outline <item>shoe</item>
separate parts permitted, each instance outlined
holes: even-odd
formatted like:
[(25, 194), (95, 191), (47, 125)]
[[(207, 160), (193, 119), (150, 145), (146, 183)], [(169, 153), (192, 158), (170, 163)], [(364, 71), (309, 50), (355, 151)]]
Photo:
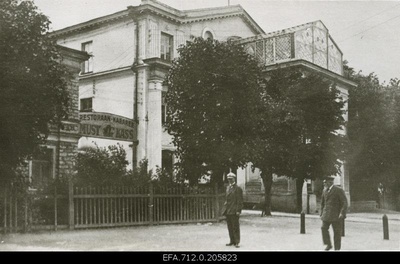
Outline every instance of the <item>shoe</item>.
[(237, 244), (233, 245), (237, 248), (239, 248), (241, 247)]
[(325, 251), (328, 251), (333, 248), (332, 247), (331, 245), (327, 245), (325, 249)]
[(226, 246), (230, 246), (235, 245), (233, 243), (230, 243), (226, 244)]

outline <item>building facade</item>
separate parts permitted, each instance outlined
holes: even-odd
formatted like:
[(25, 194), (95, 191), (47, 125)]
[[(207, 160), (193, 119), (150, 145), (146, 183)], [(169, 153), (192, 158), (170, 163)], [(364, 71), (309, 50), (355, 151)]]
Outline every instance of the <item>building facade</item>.
[(230, 6), (182, 11), (175, 9), (156, 1), (143, 0), (139, 6), (130, 6), (125, 10), (53, 32), (52, 36), (56, 39), (59, 45), (88, 52), (92, 57), (83, 64), (79, 80), (79, 90), (80, 130), (79, 149), (96, 145), (103, 146), (121, 144), (126, 151), (129, 162), (135, 166), (143, 159), (148, 159), (149, 170), (159, 167), (172, 167), (174, 146), (171, 145), (171, 137), (162, 129), (165, 118), (165, 107), (162, 96), (168, 89), (162, 84), (173, 59), (179, 56), (176, 48), (196, 37), (212, 38), (223, 41), (231, 37), (240, 37), (245, 38), (255, 36), (264, 32), (240, 6)]

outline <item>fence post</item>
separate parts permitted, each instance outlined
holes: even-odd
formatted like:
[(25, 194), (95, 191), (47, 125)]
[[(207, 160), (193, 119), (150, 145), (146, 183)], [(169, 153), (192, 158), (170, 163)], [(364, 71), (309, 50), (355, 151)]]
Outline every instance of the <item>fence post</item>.
[(54, 230), (57, 231), (57, 218), (58, 214), (57, 207), (57, 184), (56, 186), (57, 181), (57, 179), (54, 186)]
[(7, 188), (4, 188), (4, 217), (3, 221), (4, 226), (3, 233), (5, 234), (7, 230), (6, 231), (7, 227)]
[(70, 178), (68, 185), (68, 190), (69, 208), (69, 228), (70, 230), (74, 230), (74, 199), (73, 184), (71, 179)]
[(24, 199), (24, 232), (28, 232), (28, 195), (30, 194), (25, 194)]
[(301, 212), (300, 219), (301, 220), (300, 223), (300, 234), (305, 234), (305, 213), (303, 212)]
[(13, 223), (12, 219), (13, 207), (13, 190), (11, 189), (9, 197), (9, 232), (13, 232)]
[(216, 183), (215, 186), (215, 214), (216, 222), (220, 221), (219, 220), (220, 211), (219, 204), (219, 192), (218, 183)]
[(387, 214), (383, 215), (382, 219), (383, 221), (383, 226), (384, 240), (389, 240), (389, 233), (388, 218), (386, 215)]
[(153, 208), (154, 206), (154, 187), (152, 182), (150, 182), (149, 187), (149, 201), (148, 205), (149, 211), (149, 219), (150, 225), (152, 225), (154, 220)]

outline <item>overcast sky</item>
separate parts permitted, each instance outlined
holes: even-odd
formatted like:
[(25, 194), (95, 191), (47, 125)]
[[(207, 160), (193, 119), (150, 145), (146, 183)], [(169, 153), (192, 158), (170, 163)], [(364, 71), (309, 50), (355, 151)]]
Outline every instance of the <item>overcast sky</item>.
[[(375, 71), (381, 82), (388, 81), (392, 78), (400, 78), (400, 1), (326, 1), (311, 1), (299, 0), (295, 1), (245, 0), (158, 0), (163, 3), (182, 10), (199, 8), (223, 6), (228, 4), (235, 5), (240, 4), (261, 27), (266, 33), (317, 20), (321, 20), (328, 28), (331, 35), (344, 54), (344, 59), (349, 61), (349, 65), (357, 71), (361, 70), (365, 75)], [(123, 10), (130, 5), (134, 6), (140, 4), (140, 0), (34, 0), (40, 11), (49, 17), (52, 23), (52, 30), (56, 30), (95, 18)]]

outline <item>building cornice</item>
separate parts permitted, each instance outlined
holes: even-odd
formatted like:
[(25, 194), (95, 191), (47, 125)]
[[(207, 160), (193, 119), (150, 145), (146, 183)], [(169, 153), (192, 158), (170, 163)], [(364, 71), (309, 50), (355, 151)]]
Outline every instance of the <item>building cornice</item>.
[(97, 77), (101, 77), (106, 75), (115, 74), (127, 71), (132, 70), (132, 66), (125, 66), (127, 67), (123, 67), (115, 69), (104, 71), (92, 73), (82, 74), (79, 77), (80, 80), (84, 80), (93, 78)]
[(101, 27), (103, 25), (112, 23), (123, 20), (127, 20), (130, 19), (130, 15), (128, 10), (124, 10), (112, 14), (97, 18), (65, 28), (51, 32), (47, 35), (50, 37), (56, 37), (58, 38), (62, 36), (67, 35), (74, 34), (78, 32), (82, 32), (86, 30), (90, 30)]

